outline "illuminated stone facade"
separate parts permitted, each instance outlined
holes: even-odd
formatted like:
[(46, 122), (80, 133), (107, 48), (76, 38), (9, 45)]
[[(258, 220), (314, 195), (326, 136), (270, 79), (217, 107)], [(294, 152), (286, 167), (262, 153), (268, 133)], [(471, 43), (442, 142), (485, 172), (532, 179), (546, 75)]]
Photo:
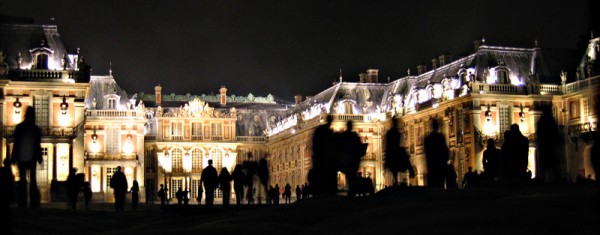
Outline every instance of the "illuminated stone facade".
[[(454, 60), (445, 55), (432, 60), (432, 70), (427, 71), (426, 65), (418, 66), (416, 73), (380, 84), (377, 69), (370, 69), (359, 75), (359, 82), (344, 82), (341, 75), (337, 83), (314, 96), (296, 97), (296, 103), (280, 103), (272, 97), (240, 96), (228, 94), (226, 87), (221, 87), (217, 95), (180, 95), (163, 93), (163, 87), (157, 86), (152, 94), (139, 93), (128, 96), (117, 84), (111, 72), (103, 76), (92, 75), (78, 49), (71, 55), (64, 49), (55, 25), (0, 24), (1, 51), (0, 86), (3, 96), (0, 102), (3, 131), (2, 158), (10, 157), (13, 127), (21, 121), (24, 108), (30, 104), (37, 108), (36, 116), (43, 131), (44, 164), (37, 170), (43, 201), (51, 201), (50, 184), (52, 180), (65, 182), (69, 167), (75, 167), (91, 185), (95, 200), (113, 201), (109, 180), (117, 166), (122, 166), (130, 184), (135, 180), (139, 182), (143, 202), (146, 187), (151, 185), (155, 192), (161, 183), (169, 187), (169, 196), (173, 197), (177, 189), (189, 190), (192, 203), (197, 196), (201, 172), (210, 158), (218, 170), (224, 166), (231, 172), (234, 166), (247, 160), (257, 161), (261, 158), (268, 159), (272, 185), (290, 183), (293, 187), (307, 183), (306, 177), (311, 167), (311, 140), (314, 129), (322, 124), (326, 115), (334, 116), (332, 129), (337, 132), (344, 131), (346, 121), (354, 121), (354, 129), (368, 146), (367, 152), (361, 161), (359, 171), (373, 180), (377, 190), (390, 185), (392, 177), (383, 167), (385, 134), (392, 125), (393, 116), (400, 117), (403, 144), (409, 152), (418, 176), (411, 180), (404, 173), (400, 177), (413, 185), (424, 185), (427, 172), (423, 150), (423, 138), (429, 134), (431, 120), (436, 119), (442, 123), (441, 128), (451, 152), (450, 160), (460, 179), (469, 167), (482, 171), (481, 158), (486, 138), (494, 138), (499, 145), (503, 142), (502, 134), (513, 123), (519, 124), (521, 131), (530, 139), (529, 168), (535, 176), (536, 170), (535, 126), (545, 106), (551, 107), (564, 135), (565, 146), (561, 150), (562, 175), (573, 182), (577, 176), (591, 174), (583, 156), (590, 143), (585, 141), (589, 133), (597, 130), (597, 112), (594, 108), (600, 76), (595, 75), (599, 38), (590, 40), (590, 45), (575, 74), (549, 74), (541, 62), (543, 57), (540, 48), (517, 48), (480, 45), (473, 54)], [(339, 174), (339, 188), (345, 188), (344, 175)]]

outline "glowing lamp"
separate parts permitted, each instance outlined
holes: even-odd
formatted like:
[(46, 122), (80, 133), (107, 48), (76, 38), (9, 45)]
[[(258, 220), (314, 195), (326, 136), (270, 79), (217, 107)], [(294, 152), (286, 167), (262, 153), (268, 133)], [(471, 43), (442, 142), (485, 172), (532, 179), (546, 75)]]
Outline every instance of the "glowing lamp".
[(60, 105), (61, 114), (65, 115), (67, 113), (68, 107), (68, 103), (66, 102), (66, 98), (67, 97), (63, 96), (63, 99), (61, 104)]
[(19, 97), (16, 97), (16, 101), (13, 103), (15, 110), (15, 114), (20, 114), (21, 112), (22, 103), (19, 101)]

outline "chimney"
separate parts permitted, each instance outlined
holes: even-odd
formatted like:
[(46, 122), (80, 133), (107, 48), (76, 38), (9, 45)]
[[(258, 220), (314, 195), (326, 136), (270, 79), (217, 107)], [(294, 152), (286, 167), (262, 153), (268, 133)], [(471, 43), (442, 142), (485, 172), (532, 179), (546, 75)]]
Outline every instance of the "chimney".
[(432, 69), (436, 69), (438, 67), (437, 64), (437, 59), (435, 58), (434, 57), (431, 61), (432, 65)]
[(161, 106), (161, 97), (162, 99), (161, 95), (162, 87), (159, 85), (155, 87), (155, 102), (157, 106)]
[(221, 106), (225, 106), (227, 102), (227, 88), (225, 86), (221, 86), (220, 90), (219, 88), (220, 96), (220, 104)]
[(300, 95), (296, 95), (295, 97), (294, 95), (295, 104), (297, 105), (301, 103), (302, 101), (302, 96)]
[(365, 73), (360, 73), (359, 76), (359, 82), (362, 83), (366, 83), (367, 81), (367, 74)]
[(417, 68), (417, 75), (420, 75), (426, 72), (427, 70), (427, 66), (423, 64), (422, 65), (418, 65)]
[(367, 82), (372, 83), (378, 83), (378, 69), (368, 69), (367, 72), (368, 79), (367, 77)]
[(451, 58), (450, 55), (446, 54), (445, 54), (438, 56), (438, 63), (440, 67), (441, 67), (451, 62)]

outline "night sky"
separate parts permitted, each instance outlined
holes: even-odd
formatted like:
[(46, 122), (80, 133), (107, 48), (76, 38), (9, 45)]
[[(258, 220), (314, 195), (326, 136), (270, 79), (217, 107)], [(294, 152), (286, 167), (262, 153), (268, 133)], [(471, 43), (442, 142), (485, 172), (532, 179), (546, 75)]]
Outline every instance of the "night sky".
[(250, 0), (232, 1), (225, 0), (205, 1), (139, 1), (135, 0), (75, 1), (18, 1), (0, 0), (0, 15), (31, 17), (38, 23), (47, 23), (54, 17), (67, 51), (74, 51), (78, 46), (96, 76), (107, 74), (111, 60), (113, 73), (119, 85), (129, 93), (140, 92), (152, 93), (154, 86), (161, 84), (164, 94), (203, 94), (218, 93), (218, 89), (224, 84), (229, 90), (227, 94), (265, 96), (269, 94), (290, 102), (294, 95), (313, 95), (329, 87), (339, 76), (339, 70), (343, 69), (344, 81), (357, 81), (359, 73), (370, 68), (380, 69), (380, 82), (405, 76), (409, 67), (413, 72), (418, 64), (425, 63), (430, 67), (431, 59), (447, 52), (456, 58), (473, 52), (473, 41), (483, 35), (488, 45), (532, 47), (536, 38), (543, 49), (575, 50), (590, 37), (591, 24), (590, 9), (597, 5), (591, 1), (525, 1), (521, 0), (489, 1), (424, 1), (420, 0), (400, 1), (329, 1), (325, 0), (273, 1)]

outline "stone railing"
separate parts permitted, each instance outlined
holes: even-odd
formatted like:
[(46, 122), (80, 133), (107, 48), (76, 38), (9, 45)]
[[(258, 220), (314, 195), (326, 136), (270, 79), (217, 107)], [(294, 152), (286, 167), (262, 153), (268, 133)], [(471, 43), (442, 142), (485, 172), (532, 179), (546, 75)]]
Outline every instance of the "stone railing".
[(476, 93), (492, 93), (513, 94), (517, 94), (524, 93), (524, 86), (518, 86), (510, 84), (492, 84), (476, 82), (472, 85), (473, 92)]
[(33, 78), (52, 79), (73, 79), (75, 75), (74, 71), (60, 70), (20, 70), (19, 73), (19, 77), (24, 78)]
[[(42, 137), (47, 137), (68, 138), (74, 138), (77, 136), (78, 128), (76, 127), (40, 127)], [(4, 137), (8, 138), (12, 138), (14, 134), (15, 128), (15, 126), (5, 126), (3, 129), (4, 133)]]
[(266, 142), (266, 137), (262, 136), (237, 136), (237, 141), (242, 142), (255, 142), (262, 143)]
[(566, 85), (564, 93), (568, 93), (580, 91), (585, 89), (589, 87), (595, 86), (600, 84), (600, 74), (599, 76), (591, 77), (584, 80), (582, 80), (567, 84)]
[(548, 84), (540, 84), (539, 86), (539, 90), (541, 94), (560, 94), (561, 92), (561, 87), (560, 85)]
[(143, 111), (137, 110), (87, 110), (86, 112), (86, 116), (89, 117), (111, 117), (115, 118), (122, 117), (143, 117), (144, 115)]
[(128, 154), (122, 153), (114, 154), (110, 154), (103, 152), (100, 152), (96, 153), (89, 153), (85, 156), (86, 160), (138, 160), (138, 158), (136, 154)]

